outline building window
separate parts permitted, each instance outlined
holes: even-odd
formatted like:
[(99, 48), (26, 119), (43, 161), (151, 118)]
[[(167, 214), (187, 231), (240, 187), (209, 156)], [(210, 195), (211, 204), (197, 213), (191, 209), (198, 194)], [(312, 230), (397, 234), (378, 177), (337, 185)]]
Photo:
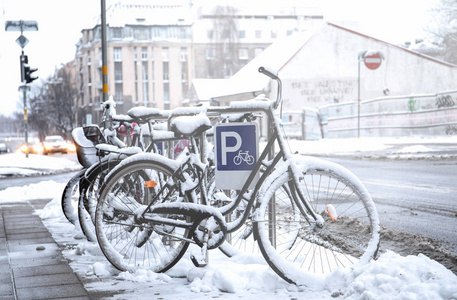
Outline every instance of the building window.
[(270, 36), (272, 39), (276, 39), (277, 38), (277, 34), (276, 30), (271, 30)]
[(148, 40), (149, 38), (149, 28), (141, 27), (139, 28), (135, 28), (134, 33), (134, 35), (135, 39), (140, 40)]
[(115, 86), (115, 95), (114, 97), (116, 102), (121, 103), (123, 102), (123, 84), (121, 83), (116, 83)]
[(258, 47), (254, 49), (254, 56), (256, 56), (260, 54), (264, 49), (259, 47)]
[(170, 109), (170, 98), (169, 83), (164, 83), (163, 88), (164, 86), (164, 109)]
[(143, 82), (143, 105), (147, 107), (148, 107), (149, 103), (149, 93), (148, 86), (147, 82)]
[(248, 48), (239, 48), (239, 59), (242, 60), (248, 60), (249, 58), (249, 52)]
[(148, 80), (148, 63), (147, 61), (143, 61), (142, 64), (142, 80), (147, 82)]
[(286, 32), (286, 36), (289, 36), (293, 34), (293, 30), (287, 30)]
[(148, 48), (146, 47), (142, 47), (141, 50), (141, 59), (143, 60), (147, 60), (148, 58)]
[(187, 61), (187, 48), (184, 48), (184, 47), (180, 49), (180, 57), (181, 61)]
[(110, 28), (112, 32), (112, 38), (115, 39), (122, 39), (123, 37), (123, 28), (121, 27), (113, 27), (115, 28)]
[(115, 62), (114, 64), (114, 68), (115, 82), (122, 82), (123, 78), (122, 67), (122, 62)]
[(256, 30), (255, 33), (255, 38), (257, 39), (261, 39), (262, 37), (262, 31), (260, 30)]
[(162, 60), (165, 61), (169, 61), (169, 48), (165, 47), (163, 48), (162, 49)]
[(215, 58), (215, 55), (216, 51), (215, 47), (211, 47), (206, 49), (206, 58), (207, 60), (211, 60)]
[(113, 50), (114, 57), (114, 61), (117, 62), (123, 61), (122, 60), (122, 48), (118, 47), (115, 47)]
[(242, 39), (246, 37), (246, 32), (245, 30), (242, 30), (238, 31), (238, 36), (241, 40)]
[(186, 99), (187, 91), (187, 82), (182, 82), (182, 98), (183, 100)]
[(211, 40), (212, 38), (213, 40), (213, 37), (214, 31), (212, 30), (208, 30), (207, 33), (207, 38)]
[(169, 63), (168, 61), (164, 61), (163, 64), (163, 79), (164, 81), (168, 81), (169, 79)]
[(187, 67), (187, 63), (186, 61), (182, 61), (181, 64), (181, 73), (182, 81), (187, 81), (188, 77)]

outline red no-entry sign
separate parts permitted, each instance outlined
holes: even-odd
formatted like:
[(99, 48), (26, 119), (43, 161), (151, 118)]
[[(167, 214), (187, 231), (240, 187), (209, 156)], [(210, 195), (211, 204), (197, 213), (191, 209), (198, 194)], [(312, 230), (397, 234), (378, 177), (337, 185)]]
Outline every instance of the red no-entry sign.
[(367, 68), (373, 70), (377, 69), (381, 64), (382, 60), (382, 57), (380, 53), (379, 52), (375, 52), (373, 53), (368, 53), (368, 54), (364, 56), (364, 62)]

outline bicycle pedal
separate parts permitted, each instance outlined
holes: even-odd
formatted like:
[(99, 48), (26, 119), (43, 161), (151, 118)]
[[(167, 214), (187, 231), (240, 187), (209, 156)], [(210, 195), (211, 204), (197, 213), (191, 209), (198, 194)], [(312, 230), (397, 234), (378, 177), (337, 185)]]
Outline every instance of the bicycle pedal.
[(138, 235), (138, 237), (136, 241), (135, 242), (135, 246), (139, 248), (140, 248), (144, 245), (151, 235), (153, 231), (152, 229), (143, 229)]
[(190, 258), (192, 262), (194, 265), (195, 266), (199, 268), (204, 267), (208, 264), (208, 254), (207, 249), (202, 249), (201, 252), (197, 251), (192, 251), (190, 255)]
[(204, 267), (207, 265), (207, 262), (203, 260), (199, 259), (198, 260), (195, 256), (191, 255), (191, 260), (194, 265), (195, 266), (199, 268)]

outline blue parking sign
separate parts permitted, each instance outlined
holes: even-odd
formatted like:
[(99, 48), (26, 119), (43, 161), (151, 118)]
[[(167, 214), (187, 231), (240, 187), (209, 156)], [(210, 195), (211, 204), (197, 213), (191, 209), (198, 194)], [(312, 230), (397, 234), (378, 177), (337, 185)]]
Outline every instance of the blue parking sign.
[(230, 123), (218, 125), (215, 129), (216, 153), (216, 185), (218, 188), (233, 189), (240, 189), (246, 180), (257, 161), (258, 153), (258, 132), (256, 123)]

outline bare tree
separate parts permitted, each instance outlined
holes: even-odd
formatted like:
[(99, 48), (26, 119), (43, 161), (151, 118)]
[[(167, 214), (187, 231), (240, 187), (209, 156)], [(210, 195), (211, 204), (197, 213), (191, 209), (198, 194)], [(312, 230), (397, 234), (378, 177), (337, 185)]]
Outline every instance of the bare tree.
[(29, 98), (28, 121), (30, 128), (38, 132), (39, 141), (43, 141), (45, 137), (50, 131), (50, 127), (48, 121), (48, 117), (46, 113), (47, 109), (46, 106), (47, 106), (44, 100), (47, 97), (45, 88), (39, 86)]
[(433, 50), (427, 54), (441, 59), (445, 61), (457, 64), (457, 0), (441, 0), (438, 6), (432, 10), (434, 22), (427, 30), (434, 36), (436, 42), (441, 48)]
[(228, 6), (217, 6), (214, 12), (215, 18), (213, 26), (213, 31), (212, 42), (215, 46), (215, 52), (212, 60), (208, 66), (209, 74), (215, 78), (227, 78), (234, 74), (240, 67), (238, 57), (238, 31), (235, 18), (236, 12), (235, 8)]
[(45, 135), (52, 134), (58, 134), (70, 139), (71, 132), (75, 123), (75, 116), (74, 101), (77, 92), (69, 72), (63, 68), (56, 71), (55, 75), (47, 80), (45, 84), (35, 89), (33, 94), (29, 98), (30, 112), (29, 121), (31, 128), (38, 131), (41, 140)]

